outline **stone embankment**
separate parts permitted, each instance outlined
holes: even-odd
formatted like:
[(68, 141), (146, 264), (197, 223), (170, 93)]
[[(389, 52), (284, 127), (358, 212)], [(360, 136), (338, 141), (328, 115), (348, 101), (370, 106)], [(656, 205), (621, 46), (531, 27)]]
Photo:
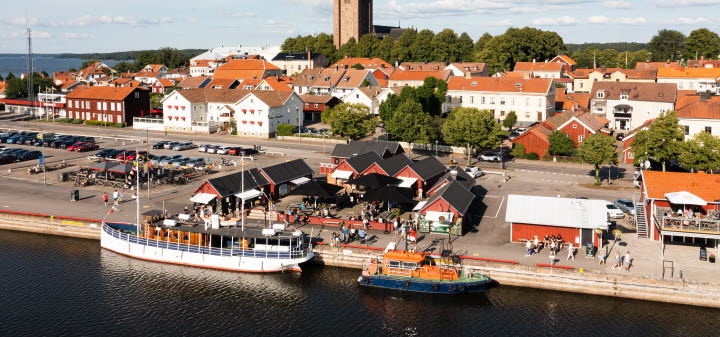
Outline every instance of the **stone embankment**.
[[(500, 284), (505, 285), (625, 298), (720, 308), (720, 289), (717, 285), (682, 281), (663, 280), (622, 275), (608, 274), (556, 268), (523, 266), (514, 261), (505, 261), (470, 257), (464, 260), (462, 265), (492, 278)], [(100, 225), (98, 220), (48, 216), (48, 215), (0, 211), (0, 229), (12, 230), (100, 240)], [(330, 266), (361, 269), (369, 259), (382, 257), (382, 249), (359, 246), (332, 247), (328, 245), (316, 245), (315, 250), (315, 257), (311, 262)]]

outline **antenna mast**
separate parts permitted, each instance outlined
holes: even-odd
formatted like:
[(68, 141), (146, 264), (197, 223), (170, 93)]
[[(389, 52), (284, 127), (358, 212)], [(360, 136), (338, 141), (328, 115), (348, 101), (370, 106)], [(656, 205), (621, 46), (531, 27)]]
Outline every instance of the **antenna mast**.
[(32, 40), (32, 31), (29, 25), (29, 20), (25, 20), (28, 25), (26, 28), (27, 42), (27, 49), (28, 47), (27, 56), (27, 74), (28, 78), (27, 81), (28, 99), (32, 110), (34, 106), (34, 97), (33, 72), (34, 74), (33, 67)]

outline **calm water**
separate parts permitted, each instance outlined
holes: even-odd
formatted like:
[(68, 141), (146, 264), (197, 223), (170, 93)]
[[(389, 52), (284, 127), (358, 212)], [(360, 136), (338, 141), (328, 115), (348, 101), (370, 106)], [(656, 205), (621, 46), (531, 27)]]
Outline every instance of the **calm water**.
[[(39, 55), (35, 55), (34, 60), (34, 65), (35, 71), (39, 73), (45, 71), (52, 76), (52, 72), (61, 71), (66, 71), (70, 68), (75, 68), (79, 70), (80, 67), (85, 60), (72, 58), (68, 59), (60, 58), (56, 58), (51, 56)], [(21, 74), (27, 72), (27, 58), (23, 55), (18, 55), (0, 54), (0, 74), (4, 79), (11, 71), (17, 78)], [(120, 61), (102, 61), (111, 67)]]
[(717, 336), (720, 325), (720, 310), (508, 287), (493, 288), (485, 294), (453, 297), (407, 294), (356, 287), (357, 270), (307, 266), (303, 274), (242, 274), (160, 264), (135, 260), (100, 249), (97, 241), (82, 240), (7, 231), (0, 231), (0, 267), (3, 294), (0, 299), (0, 336), (174, 336), (193, 335), (256, 336), (573, 336)]

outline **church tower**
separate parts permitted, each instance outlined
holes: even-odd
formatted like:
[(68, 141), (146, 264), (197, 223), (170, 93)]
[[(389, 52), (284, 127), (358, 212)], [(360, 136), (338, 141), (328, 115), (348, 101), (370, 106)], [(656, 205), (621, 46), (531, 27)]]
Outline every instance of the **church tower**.
[(334, 43), (337, 49), (353, 36), (357, 43), (362, 35), (370, 33), (373, 33), (373, 0), (333, 0), (334, 18)]

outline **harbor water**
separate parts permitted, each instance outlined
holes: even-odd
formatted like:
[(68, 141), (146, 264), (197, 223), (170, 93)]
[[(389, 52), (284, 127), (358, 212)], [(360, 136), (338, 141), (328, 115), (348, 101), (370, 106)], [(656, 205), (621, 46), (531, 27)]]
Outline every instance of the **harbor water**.
[(720, 310), (687, 306), (503, 286), (496, 287), (483, 294), (452, 296), (403, 293), (387, 290), (359, 288), (356, 282), (359, 270), (306, 265), (302, 274), (246, 274), (162, 264), (137, 260), (100, 249), (98, 241), (7, 231), (0, 231), (0, 266), (3, 294), (0, 298), (0, 330), (3, 336), (179, 336), (192, 335), (255, 336), (615, 336), (714, 336), (720, 327)]

